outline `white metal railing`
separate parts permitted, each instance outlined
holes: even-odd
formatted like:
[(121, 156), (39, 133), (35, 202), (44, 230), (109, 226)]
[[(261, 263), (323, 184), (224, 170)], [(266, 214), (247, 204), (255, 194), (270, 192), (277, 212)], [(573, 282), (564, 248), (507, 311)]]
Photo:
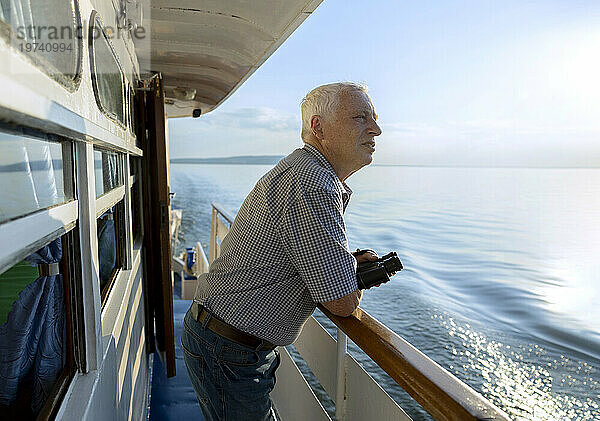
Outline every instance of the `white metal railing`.
[[(294, 346), (311, 370), (335, 405), (335, 419), (339, 421), (378, 419), (411, 420), (410, 418), (372, 377), (347, 352), (347, 334), (351, 339), (436, 419), (485, 420), (509, 420), (504, 413), (480, 395), (360, 308), (350, 317), (344, 318), (333, 315), (321, 306), (323, 313), (338, 326), (337, 341), (311, 316), (306, 322), (298, 339), (294, 342)], [(278, 373), (276, 386), (271, 395), (282, 420), (331, 420), (296, 364), (284, 347), (280, 347), (281, 363)], [(220, 255), (220, 243), (227, 233), (234, 217), (219, 204), (213, 202), (209, 254), (211, 262)]]
[(220, 245), (222, 240), (229, 231), (229, 229), (234, 220), (234, 216), (226, 210), (223, 206), (218, 203), (212, 203), (212, 208), (211, 227), (209, 249), (209, 264), (213, 262), (220, 254)]
[(194, 247), (195, 251), (196, 260), (191, 270), (188, 270), (185, 260), (186, 256), (182, 258), (174, 256), (172, 258), (172, 271), (179, 274), (181, 281), (181, 289), (180, 294), (182, 300), (190, 300), (194, 298), (197, 283), (197, 279), (190, 279), (186, 279), (185, 274), (190, 275), (195, 278), (196, 278), (203, 273), (208, 272), (209, 264), (201, 244), (198, 241)]

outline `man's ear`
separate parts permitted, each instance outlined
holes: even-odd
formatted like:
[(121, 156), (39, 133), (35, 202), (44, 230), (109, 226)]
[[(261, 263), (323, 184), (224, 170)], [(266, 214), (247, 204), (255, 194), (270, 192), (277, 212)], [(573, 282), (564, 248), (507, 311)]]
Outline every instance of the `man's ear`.
[(321, 116), (317, 115), (313, 115), (310, 120), (312, 133), (318, 140), (322, 140), (324, 137), (323, 132), (322, 121)]

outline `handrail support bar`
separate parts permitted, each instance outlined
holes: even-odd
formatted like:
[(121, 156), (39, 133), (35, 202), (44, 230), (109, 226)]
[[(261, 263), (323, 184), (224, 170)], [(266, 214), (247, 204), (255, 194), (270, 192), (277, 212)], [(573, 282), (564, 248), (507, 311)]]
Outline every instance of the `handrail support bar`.
[(336, 381), (336, 389), (335, 412), (336, 420), (341, 421), (345, 418), (346, 394), (346, 364), (347, 342), (347, 336), (339, 327), (337, 330), (337, 355), (336, 362), (337, 360)]

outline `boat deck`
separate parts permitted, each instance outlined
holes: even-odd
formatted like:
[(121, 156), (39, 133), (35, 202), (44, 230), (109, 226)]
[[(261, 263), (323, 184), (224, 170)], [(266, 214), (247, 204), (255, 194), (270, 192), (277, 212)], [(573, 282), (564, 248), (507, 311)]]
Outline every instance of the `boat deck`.
[(191, 304), (191, 300), (184, 300), (174, 299), (173, 303), (176, 359), (176, 377), (166, 378), (166, 371), (163, 367), (159, 357), (155, 354), (153, 360), (149, 421), (180, 421), (185, 420), (204, 421), (203, 416), (185, 366), (181, 344), (181, 330), (184, 317)]

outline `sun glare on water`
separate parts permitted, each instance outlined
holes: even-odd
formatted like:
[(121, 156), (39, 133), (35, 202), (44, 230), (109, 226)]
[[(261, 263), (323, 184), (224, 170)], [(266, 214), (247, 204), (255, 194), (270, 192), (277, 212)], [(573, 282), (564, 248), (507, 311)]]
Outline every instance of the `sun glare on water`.
[[(442, 326), (446, 328), (450, 337), (457, 339), (460, 345), (455, 341), (445, 347), (454, 357), (455, 363), (448, 368), (460, 378), (468, 378), (469, 382), (481, 382), (481, 389), (486, 397), (505, 410), (512, 419), (549, 421), (550, 420), (593, 420), (600, 415), (600, 405), (597, 399), (600, 388), (596, 372), (589, 363), (573, 361), (563, 355), (552, 356), (542, 347), (536, 344), (523, 343), (512, 347), (499, 341), (490, 340), (484, 335), (472, 329), (470, 325), (457, 323), (453, 318), (446, 315), (437, 314), (431, 317), (439, 320)], [(568, 392), (570, 387), (583, 388), (590, 391), (589, 397), (583, 400), (572, 397)]]

